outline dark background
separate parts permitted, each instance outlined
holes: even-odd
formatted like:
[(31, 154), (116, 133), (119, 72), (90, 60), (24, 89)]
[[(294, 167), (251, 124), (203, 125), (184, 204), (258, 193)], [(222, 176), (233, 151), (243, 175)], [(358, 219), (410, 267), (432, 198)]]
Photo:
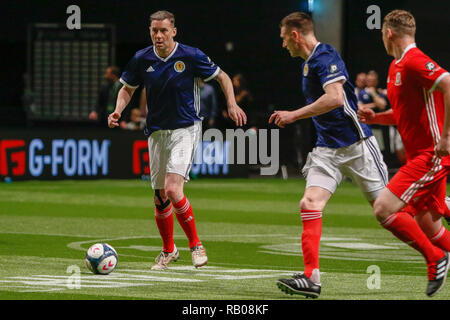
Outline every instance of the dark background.
[[(201, 49), (230, 75), (240, 72), (245, 74), (259, 106), (263, 110), (270, 110), (271, 106), (300, 106), (303, 102), (300, 90), (301, 80), (300, 59), (291, 59), (287, 51), (281, 48), (278, 25), (281, 18), (293, 11), (307, 10), (307, 1), (297, 0), (263, 1), (156, 1), (99, 0), (95, 1), (2, 1), (0, 16), (1, 43), (0, 112), (3, 124), (8, 123), (21, 125), (22, 96), (24, 86), (23, 75), (26, 71), (27, 27), (29, 23), (45, 22), (65, 24), (68, 16), (65, 9), (72, 4), (80, 5), (82, 23), (108, 23), (116, 25), (116, 64), (123, 68), (136, 51), (151, 44), (148, 32), (148, 21), (150, 13), (162, 9), (175, 13), (178, 30), (177, 40)], [(342, 54), (352, 80), (358, 72), (374, 69), (379, 72), (382, 86), (384, 86), (388, 65), (392, 58), (387, 56), (382, 43), (380, 30), (370, 30), (366, 28), (367, 6), (374, 4), (380, 5), (382, 18), (391, 10), (398, 8), (410, 10), (416, 17), (418, 46), (445, 68), (450, 69), (449, 13), (450, 3), (442, 0), (386, 1), (376, 0), (368, 1), (345, 0), (344, 5)], [(234, 42), (234, 51), (227, 52), (224, 45), (229, 41)]]

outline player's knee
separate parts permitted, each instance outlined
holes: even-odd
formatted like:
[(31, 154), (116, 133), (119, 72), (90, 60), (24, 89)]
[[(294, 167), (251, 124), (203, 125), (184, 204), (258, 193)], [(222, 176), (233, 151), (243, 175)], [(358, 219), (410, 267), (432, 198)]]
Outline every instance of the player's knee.
[(374, 214), (376, 218), (380, 223), (382, 222), (391, 215), (391, 213), (387, 204), (384, 202), (378, 199), (374, 201), (373, 208)]
[(172, 185), (170, 184), (165, 187), (165, 192), (167, 197), (173, 202), (177, 202), (183, 198), (183, 194), (182, 189), (181, 189), (176, 185)]
[(154, 200), (155, 206), (158, 208), (162, 208), (164, 207), (170, 202), (164, 190), (165, 189), (156, 189), (155, 191)]
[(315, 210), (322, 211), (325, 206), (326, 202), (319, 199), (317, 199), (313, 197), (305, 195), (300, 201), (299, 207), (300, 205), (300, 210)]

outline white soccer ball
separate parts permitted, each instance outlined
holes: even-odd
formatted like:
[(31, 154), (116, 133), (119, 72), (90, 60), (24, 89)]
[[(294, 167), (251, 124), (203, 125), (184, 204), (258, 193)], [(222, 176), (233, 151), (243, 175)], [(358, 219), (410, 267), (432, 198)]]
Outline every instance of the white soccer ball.
[(106, 243), (98, 243), (91, 246), (87, 251), (85, 261), (87, 268), (91, 271), (96, 274), (108, 274), (112, 272), (115, 268), (118, 262), (118, 257), (117, 253), (114, 248), (110, 245)]

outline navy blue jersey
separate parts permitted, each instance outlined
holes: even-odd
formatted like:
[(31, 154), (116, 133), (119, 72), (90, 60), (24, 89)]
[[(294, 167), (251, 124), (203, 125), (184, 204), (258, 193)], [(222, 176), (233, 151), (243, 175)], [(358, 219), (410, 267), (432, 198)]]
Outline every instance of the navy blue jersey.
[(318, 43), (310, 56), (302, 65), (303, 73), (303, 77), (302, 88), (307, 104), (311, 104), (321, 97), (325, 93), (324, 89), (326, 85), (338, 81), (345, 80), (343, 87), (344, 93), (344, 105), (328, 112), (324, 114), (312, 117), (316, 129), (317, 137), (316, 146), (334, 148), (338, 148), (348, 146), (364, 138), (372, 135), (370, 128), (357, 120), (357, 99), (354, 91), (354, 87), (349, 81), (349, 77), (344, 62), (336, 50), (331, 46), (326, 44)]
[(176, 42), (174, 49), (168, 57), (162, 58), (158, 55), (153, 45), (138, 51), (130, 61), (122, 74), (120, 81), (125, 85), (132, 88), (136, 88), (141, 85), (145, 86), (146, 91), (148, 114), (147, 114), (145, 134), (149, 136), (152, 132), (159, 130), (183, 128), (193, 125), (197, 121), (203, 120), (199, 117), (200, 107), (200, 89), (197, 82), (200, 77), (205, 82), (212, 79), (219, 74), (220, 68), (216, 65), (199, 49)]

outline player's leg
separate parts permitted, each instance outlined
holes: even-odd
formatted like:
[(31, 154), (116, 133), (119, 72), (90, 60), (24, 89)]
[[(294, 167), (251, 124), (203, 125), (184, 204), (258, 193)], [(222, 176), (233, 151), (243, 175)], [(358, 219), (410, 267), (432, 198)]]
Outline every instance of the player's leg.
[(293, 278), (289, 279), (279, 279), (277, 282), (278, 287), (283, 291), (290, 294), (294, 293), (316, 298), (320, 295), (321, 290), (321, 286), (319, 266), (319, 253), (320, 241), (322, 230), (322, 212), (326, 205), (332, 194), (329, 190), (316, 186), (306, 187), (305, 193), (300, 203), (300, 209), (303, 228), (301, 237), (303, 260), (305, 269), (303, 273), (298, 274), (294, 274)]
[(155, 204), (155, 217), (158, 228), (163, 241), (163, 251), (169, 253), (174, 251), (173, 228), (173, 222), (172, 205), (170, 201), (166, 195), (164, 189), (156, 189), (155, 192), (154, 202)]
[(430, 191), (429, 196), (422, 201), (427, 210), (422, 210), (417, 214), (415, 216), (416, 221), (433, 244), (445, 251), (450, 252), (450, 233), (442, 224), (442, 217), (447, 216), (449, 210), (446, 201), (446, 177), (442, 177), (440, 182), (437, 182), (434, 189)]
[(156, 189), (154, 201), (155, 203), (155, 220), (163, 242), (163, 248), (160, 254), (155, 259), (156, 264), (152, 266), (152, 270), (166, 270), (170, 262), (175, 262), (178, 260), (179, 254), (173, 239), (173, 219), (172, 206), (170, 201), (166, 195), (164, 189)]
[[(406, 206), (406, 200), (412, 198), (412, 193), (416, 182), (427, 173), (428, 169), (423, 169), (423, 162), (417, 164), (412, 162), (401, 169), (391, 181), (388, 188), (384, 188), (379, 192), (373, 205), (375, 216), (382, 226), (389, 230), (401, 240), (406, 242), (422, 253), (425, 257), (427, 261), (434, 261), (442, 258), (443, 252), (432, 245), (411, 215), (401, 210)], [(377, 177), (376, 173), (382, 178), (384, 183), (388, 183), (385, 177), (387, 173), (384, 163), (380, 162), (381, 153), (374, 138), (372, 137), (363, 141), (361, 152), (361, 156), (352, 161), (350, 166), (346, 166), (346, 169), (350, 171), (355, 181), (361, 188), (367, 197), (370, 191), (376, 183)], [(416, 176), (419, 165), (421, 170), (425, 170), (424, 174), (418, 173), (419, 178), (413, 177), (409, 174), (412, 170)], [(396, 190), (396, 194), (409, 194), (403, 200), (389, 189)], [(360, 151), (355, 149), (355, 156)], [(374, 198), (368, 198), (369, 201)]]
[(167, 172), (165, 180), (165, 190), (166, 194), (171, 201), (173, 205), (176, 216), (179, 223), (188, 238), (192, 256), (192, 261), (195, 267), (201, 267), (207, 263), (207, 259), (206, 252), (198, 236), (192, 207), (189, 201), (185, 195), (183, 189), (185, 181), (189, 181), (189, 173), (193, 159), (196, 147), (198, 143), (201, 132), (201, 124), (195, 124), (187, 128), (174, 130), (170, 138), (169, 148), (170, 152), (167, 167)]
[(166, 193), (173, 205), (176, 216), (187, 237), (189, 241), (189, 246), (192, 250), (192, 248), (197, 245), (202, 245), (198, 237), (195, 225), (195, 221), (192, 208), (189, 201), (183, 192), (184, 177), (177, 174), (171, 173), (167, 173), (166, 178), (166, 188), (165, 186)]
[(300, 202), (300, 209), (303, 228), (302, 235), (302, 244), (303, 258), (305, 267), (304, 274), (315, 283), (320, 283), (319, 262), (319, 250), (322, 227), (322, 212), (326, 205), (332, 194), (329, 190), (316, 186), (312, 186), (307, 188)]
[(411, 246), (420, 252), (425, 258), (427, 262), (439, 260), (444, 255), (443, 251), (433, 246), (425, 234), (414, 219), (410, 214), (402, 210), (406, 205), (405, 203), (387, 188), (385, 188), (376, 200), (374, 204), (374, 212), (377, 219), (383, 227), (389, 230), (398, 238)]
[(432, 210), (425, 210), (416, 215), (415, 219), (421, 228), (433, 244), (438, 247), (445, 251), (450, 252), (450, 232), (443, 226), (442, 221), (442, 215), (436, 211)]
[[(358, 143), (348, 148), (349, 158), (349, 163), (345, 165), (344, 173), (350, 175), (355, 182), (359, 185), (367, 199), (373, 206), (376, 217), (383, 227), (392, 232), (396, 237), (410, 245), (424, 255), (429, 271), (433, 269), (433, 265), (445, 256), (444, 252), (432, 244), (413, 217), (403, 209), (408, 201), (422, 194), (417, 192), (432, 175), (429, 173), (434, 173), (436, 168), (429, 161), (430, 168), (424, 167), (424, 163), (427, 163), (428, 158), (416, 160), (403, 167), (389, 183), (387, 188), (380, 190), (387, 181), (387, 171), (382, 159), (381, 153), (375, 140), (372, 137), (364, 140), (359, 150)], [(431, 296), (436, 288), (436, 284), (430, 281), (427, 291)], [(361, 152), (359, 158), (357, 152)], [(395, 190), (395, 194), (390, 190)]]
[(165, 181), (165, 165), (167, 162), (167, 156), (164, 150), (164, 141), (165, 131), (160, 132), (154, 132), (149, 138), (149, 161), (150, 165), (152, 190), (154, 190), (155, 217), (156, 223), (163, 242), (163, 248), (161, 252), (155, 259), (156, 264), (152, 266), (152, 270), (163, 270), (167, 269), (169, 263), (178, 259), (179, 254), (173, 239), (173, 216), (171, 203), (166, 194), (164, 189)]
[[(351, 165), (347, 168), (353, 181), (356, 182), (369, 202), (372, 206), (375, 200), (383, 188), (387, 183), (387, 167), (382, 159), (382, 154), (375, 139), (372, 136), (364, 141), (363, 148), (363, 152), (361, 157), (352, 157)], [(413, 214), (413, 215), (421, 228), (434, 245), (446, 251), (450, 251), (450, 233), (442, 226), (441, 219), (442, 215), (435, 211), (424, 211), (424, 214), (419, 215)], [(432, 192), (432, 196), (437, 200), (445, 197), (446, 187), (444, 179), (442, 183), (437, 186), (436, 190)], [(442, 201), (439, 201), (439, 205), (445, 212), (449, 211), (447, 204), (442, 205)], [(415, 213), (415, 210), (410, 206), (403, 211)], [(401, 139), (395, 142), (402, 147)], [(399, 202), (399, 207), (403, 204)], [(398, 131), (397, 136), (399, 137)]]
[[(374, 204), (374, 212), (377, 219), (383, 227), (391, 232), (392, 234), (418, 251), (423, 255), (426, 261), (428, 270), (428, 278), (427, 295), (431, 296), (438, 292), (444, 284), (448, 266), (448, 257), (446, 252), (439, 248), (433, 245), (427, 236), (422, 230), (419, 225), (411, 215), (403, 210), (406, 204), (395, 194), (390, 189), (385, 188), (376, 200)], [(387, 186), (395, 189), (395, 184), (392, 186), (392, 182)], [(447, 268), (440, 269), (443, 265)], [(440, 273), (435, 273), (437, 269)]]
[(335, 150), (331, 150), (327, 148), (315, 148), (308, 156), (308, 160), (303, 169), (303, 173), (306, 177), (307, 182), (305, 192), (300, 202), (300, 210), (303, 228), (302, 235), (302, 250), (305, 269), (303, 273), (294, 275), (292, 279), (279, 279), (277, 282), (278, 287), (283, 291), (287, 293), (294, 293), (316, 298), (320, 295), (321, 287), (319, 265), (319, 250), (322, 227), (322, 212), (331, 196), (334, 192), (342, 178), (341, 172), (335, 165), (333, 161)]

